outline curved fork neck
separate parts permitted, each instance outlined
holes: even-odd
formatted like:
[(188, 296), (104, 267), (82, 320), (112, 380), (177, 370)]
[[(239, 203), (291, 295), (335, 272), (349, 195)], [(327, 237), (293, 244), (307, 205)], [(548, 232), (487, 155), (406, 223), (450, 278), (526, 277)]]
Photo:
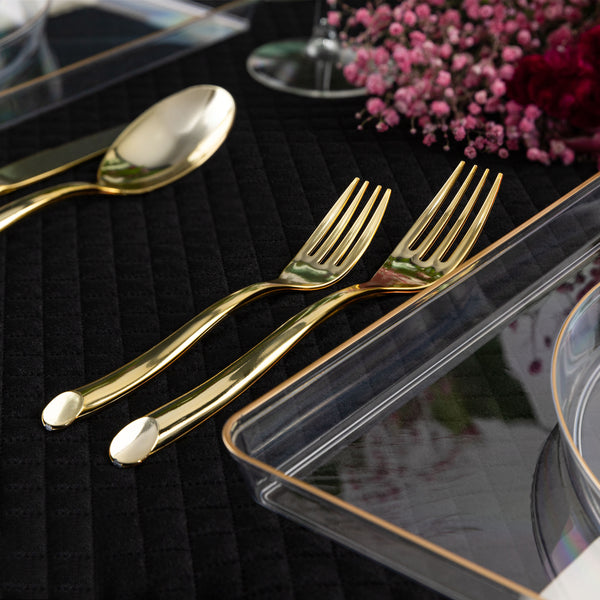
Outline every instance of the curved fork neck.
[[(246, 389), (282, 357), (289, 349), (318, 324), (349, 303), (361, 297), (385, 292), (385, 290), (354, 285), (330, 294), (311, 305), (290, 319), (256, 346), (212, 378), (186, 394), (150, 413), (139, 422), (152, 423), (153, 438), (142, 454), (132, 457), (131, 451), (138, 448), (137, 435), (131, 436), (140, 423), (128, 425), (119, 436), (118, 443), (112, 448), (119, 456), (111, 453), (112, 460), (122, 466), (128, 463), (122, 458), (127, 455), (131, 465), (142, 461), (148, 456), (177, 439), (214, 414)], [(119, 447), (118, 454), (115, 447)]]

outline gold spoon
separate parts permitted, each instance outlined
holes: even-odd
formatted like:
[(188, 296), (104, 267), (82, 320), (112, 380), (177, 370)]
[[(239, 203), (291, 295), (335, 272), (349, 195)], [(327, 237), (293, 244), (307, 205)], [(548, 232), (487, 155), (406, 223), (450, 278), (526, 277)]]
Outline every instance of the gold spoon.
[(227, 137), (235, 116), (235, 103), (231, 95), (225, 89), (211, 85), (200, 85), (187, 88), (164, 99), (148, 109), (123, 130), (106, 152), (98, 169), (96, 183), (76, 182), (61, 184), (12, 201), (0, 208), (0, 231), (25, 216), (59, 199), (81, 193), (98, 193), (114, 195), (130, 195), (148, 192), (177, 180), (202, 164), (213, 155)]

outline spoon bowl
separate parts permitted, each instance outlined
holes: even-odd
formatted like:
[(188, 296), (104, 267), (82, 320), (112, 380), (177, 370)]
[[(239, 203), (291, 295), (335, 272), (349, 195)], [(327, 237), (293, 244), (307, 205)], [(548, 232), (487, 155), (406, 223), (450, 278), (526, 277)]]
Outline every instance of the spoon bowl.
[(201, 165), (215, 153), (225, 140), (233, 124), (236, 109), (234, 99), (225, 89), (212, 85), (191, 86), (164, 99), (148, 109), (123, 130), (106, 152), (99, 166), (96, 183), (78, 182), (62, 184), (15, 200), (0, 209), (0, 231), (30, 213), (48, 204), (71, 195), (86, 193), (99, 193), (117, 195), (128, 195), (146, 193), (171, 183), (187, 174)]

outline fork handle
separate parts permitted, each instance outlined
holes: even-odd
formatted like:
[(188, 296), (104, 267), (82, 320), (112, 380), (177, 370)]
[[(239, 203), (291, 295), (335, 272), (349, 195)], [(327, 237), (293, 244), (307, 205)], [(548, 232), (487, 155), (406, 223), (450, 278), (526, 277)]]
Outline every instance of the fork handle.
[(238, 307), (264, 294), (285, 287), (272, 282), (263, 282), (253, 284), (235, 292), (214, 303), (153, 347), (124, 365), (99, 379), (70, 391), (63, 392), (57, 396), (47, 405), (42, 414), (42, 422), (47, 429), (59, 429), (69, 425), (78, 418), (97, 410), (121, 397), (157, 374), (189, 349), (204, 335), (221, 320)]
[(219, 373), (196, 388), (146, 415), (130, 423), (115, 436), (110, 447), (110, 455), (113, 462), (120, 466), (134, 465), (143, 461), (149, 456), (188, 432), (196, 426), (212, 416), (228, 403), (248, 388), (293, 347), (300, 339), (316, 326), (345, 305), (362, 296), (381, 292), (381, 288), (371, 288), (355, 285), (333, 293), (314, 303), (290, 319), (253, 348)]

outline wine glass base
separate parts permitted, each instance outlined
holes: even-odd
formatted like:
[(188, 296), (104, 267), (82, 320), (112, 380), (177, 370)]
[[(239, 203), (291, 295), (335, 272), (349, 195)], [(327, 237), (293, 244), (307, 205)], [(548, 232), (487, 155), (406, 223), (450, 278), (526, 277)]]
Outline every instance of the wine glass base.
[(247, 59), (247, 70), (252, 77), (265, 86), (278, 90), (302, 96), (329, 99), (359, 97), (366, 94), (365, 89), (352, 86), (344, 77), (339, 56), (334, 59), (317, 56), (313, 57), (307, 51), (310, 40), (306, 39), (291, 39), (266, 44), (256, 49)]

